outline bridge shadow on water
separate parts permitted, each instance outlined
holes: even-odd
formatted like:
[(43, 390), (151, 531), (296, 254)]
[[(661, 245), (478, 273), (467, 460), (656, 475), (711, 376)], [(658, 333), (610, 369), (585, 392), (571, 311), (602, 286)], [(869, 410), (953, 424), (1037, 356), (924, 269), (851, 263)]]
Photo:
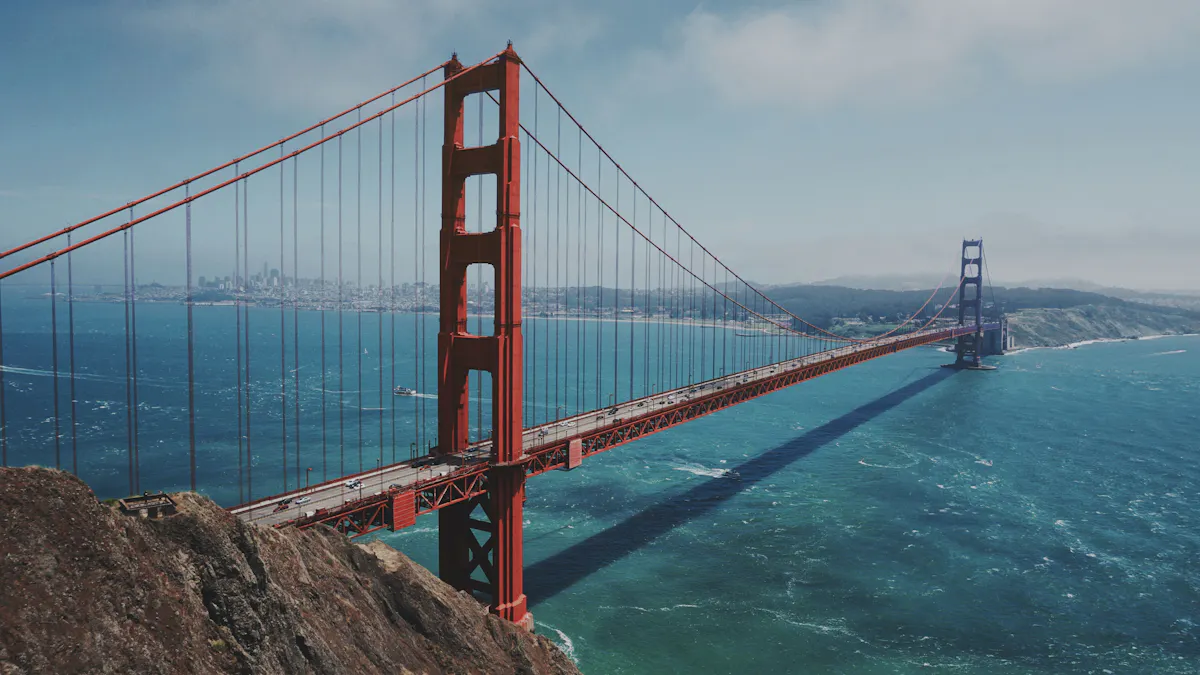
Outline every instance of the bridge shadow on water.
[(527, 567), (525, 575), (525, 591), (532, 604), (551, 598), (591, 574), (617, 561), (686, 522), (705, 515), (736, 495), (802, 458), (953, 375), (956, 371), (938, 368), (931, 373), (741, 464), (732, 469), (730, 476), (707, 480), (679, 495), (650, 507), (603, 531)]

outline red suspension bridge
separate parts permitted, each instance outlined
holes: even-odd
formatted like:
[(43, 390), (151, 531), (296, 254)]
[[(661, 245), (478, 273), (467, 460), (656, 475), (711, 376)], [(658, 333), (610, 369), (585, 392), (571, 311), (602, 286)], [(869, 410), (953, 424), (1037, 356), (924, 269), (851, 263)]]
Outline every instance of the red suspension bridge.
[[(472, 591), (503, 618), (532, 627), (523, 588), (522, 513), (526, 479), (554, 469), (575, 469), (589, 456), (818, 376), (912, 347), (954, 340), (958, 368), (981, 368), (980, 357), (1002, 350), (1006, 325), (984, 320), (982, 240), (964, 240), (957, 284), (944, 284), (888, 332), (868, 338), (837, 335), (773, 302), (700, 243), (628, 174), (510, 47), (471, 67), (453, 59), (313, 126), (142, 198), (0, 253), (0, 444), (3, 463), (44, 463), (67, 468), (106, 492), (183, 485), (209, 494), (247, 521), (278, 527), (330, 527), (351, 535), (408, 527), (420, 514), (439, 513), (439, 576), (457, 588)], [(93, 277), (119, 258), (124, 282), (115, 288), (76, 279), (76, 257)], [(440, 194), (440, 236), (431, 240), (428, 201), (428, 177)], [(219, 267), (216, 278), (193, 276), (193, 257)], [(428, 139), (441, 128), (441, 155), (429, 162)], [(149, 267), (157, 283), (140, 283), (137, 261)], [(21, 288), (39, 289), (33, 297), (10, 298)], [(34, 374), (51, 380), (23, 385)]]

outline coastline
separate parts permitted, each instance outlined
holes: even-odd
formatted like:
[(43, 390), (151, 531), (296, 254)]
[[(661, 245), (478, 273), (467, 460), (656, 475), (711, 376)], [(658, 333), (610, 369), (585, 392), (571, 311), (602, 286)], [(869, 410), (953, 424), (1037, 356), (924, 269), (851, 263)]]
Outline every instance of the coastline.
[(1128, 337), (1122, 338), (1098, 338), (1085, 340), (1059, 345), (1023, 347), (1005, 352), (1003, 356), (1009, 356), (1036, 350), (1054, 350), (1075, 349), (1081, 347), (1098, 344), (1153, 340), (1165, 338), (1190, 337), (1200, 337), (1200, 333), (1171, 333), (1140, 336), (1133, 338)]

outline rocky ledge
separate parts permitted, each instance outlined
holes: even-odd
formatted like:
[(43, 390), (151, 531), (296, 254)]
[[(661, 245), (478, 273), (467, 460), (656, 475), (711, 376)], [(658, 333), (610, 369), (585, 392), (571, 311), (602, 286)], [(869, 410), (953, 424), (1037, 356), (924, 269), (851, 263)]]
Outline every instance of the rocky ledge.
[(189, 493), (174, 495), (179, 513), (157, 521), (127, 516), (98, 501), (83, 482), (63, 472), (39, 468), (0, 468), (0, 673), (509, 673), (578, 673), (575, 665), (551, 642), (489, 615), (477, 601), (451, 588), (398, 552), (378, 542), (360, 546), (330, 531), (267, 530), (246, 525), (203, 497)]

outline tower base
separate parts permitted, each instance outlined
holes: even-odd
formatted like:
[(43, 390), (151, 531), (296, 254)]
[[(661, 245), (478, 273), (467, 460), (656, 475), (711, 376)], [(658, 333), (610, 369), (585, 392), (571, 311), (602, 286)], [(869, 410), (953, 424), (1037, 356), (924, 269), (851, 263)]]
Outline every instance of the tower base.
[(972, 363), (960, 362), (944, 364), (940, 367), (958, 370), (971, 370), (984, 371), (997, 370), (997, 366), (985, 365), (976, 365)]

